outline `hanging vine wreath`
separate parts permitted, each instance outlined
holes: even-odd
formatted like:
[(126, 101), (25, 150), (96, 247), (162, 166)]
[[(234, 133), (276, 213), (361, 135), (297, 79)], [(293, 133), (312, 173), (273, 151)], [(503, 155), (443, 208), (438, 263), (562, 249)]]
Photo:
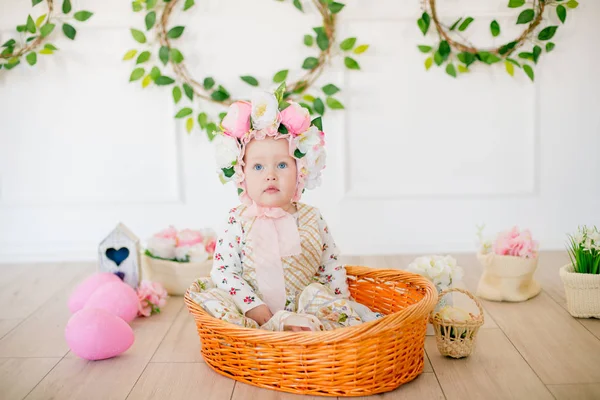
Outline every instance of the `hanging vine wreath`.
[[(124, 60), (135, 60), (134, 68), (130, 76), (130, 82), (141, 81), (141, 86), (145, 88), (152, 84), (159, 86), (172, 86), (172, 98), (177, 105), (183, 100), (188, 104), (179, 109), (175, 115), (175, 119), (186, 119), (185, 126), (189, 134), (196, 125), (207, 133), (209, 140), (213, 140), (218, 124), (206, 112), (194, 110), (195, 100), (206, 101), (226, 106), (236, 101), (225, 87), (212, 77), (206, 77), (201, 80), (193, 78), (186, 66), (184, 54), (173, 44), (184, 34), (185, 26), (171, 26), (170, 20), (177, 4), (183, 3), (183, 12), (194, 6), (194, 0), (136, 0), (131, 4), (134, 12), (145, 12), (145, 30), (156, 38), (150, 42), (144, 31), (132, 27), (131, 34), (136, 42), (147, 45), (150, 49), (140, 50), (133, 49), (124, 54)], [(356, 47), (356, 37), (347, 38), (339, 43), (339, 52), (334, 45), (335, 41), (336, 15), (344, 9), (344, 4), (330, 0), (311, 0), (322, 17), (323, 25), (313, 28), (313, 32), (303, 36), (303, 43), (309, 47), (317, 46), (320, 54), (303, 59), (302, 69), (307, 71), (298, 81), (286, 84), (287, 89), (283, 95), (283, 100), (291, 99), (308, 109), (310, 113), (324, 114), (327, 107), (334, 110), (344, 108), (343, 104), (333, 96), (342, 90), (331, 83), (320, 87), (321, 93), (309, 93), (331, 58), (340, 52), (345, 53), (344, 62), (347, 69), (360, 70), (359, 64), (351, 55), (365, 53), (369, 46), (363, 44)], [(284, 69), (275, 73), (272, 79), (273, 83), (280, 84), (287, 80), (289, 69)], [(239, 78), (253, 87), (259, 86), (259, 81), (253, 76), (245, 75)], [(303, 6), (300, 0), (293, 0), (293, 4), (299, 11), (304, 12)], [(153, 55), (157, 65), (159, 61), (163, 66), (147, 66)], [(170, 67), (173, 77), (160, 69)], [(219, 115), (218, 122), (225, 116), (224, 112)]]
[[(71, 15), (73, 8), (70, 0), (63, 0), (62, 5), (62, 13), (55, 13), (55, 0), (46, 0), (48, 11), (46, 14), (41, 15), (34, 20), (32, 16), (28, 15), (26, 23), (16, 27), (19, 37), (10, 39), (3, 44), (0, 54), (0, 68), (10, 70), (20, 64), (23, 56), (28, 64), (32, 66), (37, 63), (37, 54), (48, 55), (52, 54), (59, 49), (51, 43), (46, 43), (48, 38), (58, 24), (62, 24), (62, 31), (67, 38), (74, 40), (77, 32), (75, 27), (66, 22), (72, 19), (81, 22), (86, 22), (94, 13), (83, 10), (75, 12)], [(44, 0), (31, 0), (33, 8)], [(38, 50), (42, 45), (42, 49)]]
[[(526, 25), (524, 32), (514, 40), (495, 48), (482, 49), (478, 48), (464, 40), (454, 39), (450, 32), (464, 32), (474, 20), (474, 17), (460, 18), (450, 26), (446, 26), (440, 21), (436, 7), (436, 0), (423, 0), (424, 11), (421, 17), (417, 20), (417, 25), (425, 37), (432, 22), (440, 42), (435, 46), (423, 45), (418, 46), (420, 51), (430, 55), (425, 61), (425, 69), (429, 70), (433, 64), (440, 66), (446, 64), (445, 72), (456, 79), (458, 73), (468, 73), (472, 64), (479, 63), (490, 65), (503, 62), (507, 73), (514, 77), (515, 67), (522, 68), (526, 75), (533, 81), (534, 77), (533, 65), (537, 64), (544, 48), (547, 54), (555, 48), (555, 43), (551, 41), (558, 29), (558, 25), (549, 25), (542, 28), (545, 12), (547, 16), (554, 10), (559, 20), (564, 24), (566, 20), (568, 8), (573, 9), (578, 6), (578, 2), (574, 0), (565, 1), (561, 0), (534, 0), (530, 3), (519, 14), (516, 24), (521, 25)], [(490, 31), (493, 37), (500, 35), (501, 27), (495, 18), (490, 24)], [(526, 0), (509, 0), (508, 7), (512, 9), (520, 8), (526, 5)], [(520, 51), (515, 58), (516, 52), (527, 44), (533, 45), (530, 51)]]

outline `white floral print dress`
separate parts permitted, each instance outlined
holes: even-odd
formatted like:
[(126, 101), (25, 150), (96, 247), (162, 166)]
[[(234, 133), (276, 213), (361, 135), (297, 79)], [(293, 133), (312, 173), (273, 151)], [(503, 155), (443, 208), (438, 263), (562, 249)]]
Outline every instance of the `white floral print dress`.
[(254, 222), (254, 218), (244, 218), (244, 211), (248, 208), (243, 205), (230, 210), (226, 228), (218, 240), (214, 255), (214, 262), (210, 277), (201, 277), (190, 292), (191, 298), (213, 316), (241, 326), (277, 331), (286, 329), (287, 325), (306, 326), (314, 330), (329, 330), (358, 324), (380, 318), (381, 314), (370, 311), (367, 307), (352, 300), (347, 285), (345, 267), (338, 262), (338, 250), (326, 223), (318, 209), (299, 202), (294, 217), (297, 222), (301, 243), (301, 254), (282, 258), (284, 273), (286, 299), (285, 310), (280, 310), (265, 324), (259, 327), (255, 321), (245, 316), (247, 311), (264, 303), (256, 279), (256, 268), (261, 268), (253, 262), (252, 251), (253, 245), (248, 235)]

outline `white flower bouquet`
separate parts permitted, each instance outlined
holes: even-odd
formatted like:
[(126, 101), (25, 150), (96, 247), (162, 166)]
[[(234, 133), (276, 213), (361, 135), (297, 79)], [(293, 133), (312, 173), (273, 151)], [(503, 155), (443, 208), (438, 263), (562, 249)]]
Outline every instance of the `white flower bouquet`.
[(457, 260), (448, 255), (445, 256), (435, 255), (425, 256), (417, 257), (413, 262), (409, 264), (406, 270), (423, 276), (431, 280), (438, 290), (440, 292), (452, 286), (456, 282), (462, 279), (464, 272), (462, 268), (457, 265)]

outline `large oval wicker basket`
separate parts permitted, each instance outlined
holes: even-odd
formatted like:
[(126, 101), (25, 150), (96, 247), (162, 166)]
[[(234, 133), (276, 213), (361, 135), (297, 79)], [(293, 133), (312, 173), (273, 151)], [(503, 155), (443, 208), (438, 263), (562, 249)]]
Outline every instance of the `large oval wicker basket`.
[(405, 271), (373, 269), (364, 267), (347, 267), (350, 290), (355, 300), (386, 316), (378, 320), (351, 327), (325, 332), (271, 332), (257, 329), (245, 328), (212, 317), (190, 298), (189, 291), (198, 289), (195, 283), (185, 294), (185, 303), (195, 319), (202, 346), (202, 354), (207, 364), (218, 373), (242, 382), (265, 388), (300, 394), (330, 396), (361, 396), (390, 391), (418, 376), (424, 369), (424, 342), (428, 317), (438, 300), (437, 290), (426, 278)]

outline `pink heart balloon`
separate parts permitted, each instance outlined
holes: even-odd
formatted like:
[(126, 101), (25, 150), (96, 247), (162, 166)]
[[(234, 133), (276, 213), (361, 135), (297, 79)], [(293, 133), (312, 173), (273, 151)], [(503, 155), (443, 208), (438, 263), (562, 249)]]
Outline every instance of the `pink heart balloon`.
[(106, 311), (99, 309), (82, 309), (74, 314), (69, 320), (65, 329), (65, 337), (69, 347), (77, 356), (89, 360), (100, 360), (114, 357), (128, 350), (134, 342), (134, 336), (132, 328), (122, 319)]
[(130, 322), (137, 317), (139, 306), (139, 300), (136, 291), (122, 281), (104, 284), (93, 293), (85, 304), (84, 309), (101, 309), (121, 318), (126, 322)]
[(104, 272), (102, 273), (96, 273), (86, 279), (77, 286), (71, 295), (68, 302), (68, 306), (71, 313), (74, 313), (82, 309), (90, 297), (97, 289), (105, 284), (113, 282), (121, 282), (120, 278), (112, 273)]

